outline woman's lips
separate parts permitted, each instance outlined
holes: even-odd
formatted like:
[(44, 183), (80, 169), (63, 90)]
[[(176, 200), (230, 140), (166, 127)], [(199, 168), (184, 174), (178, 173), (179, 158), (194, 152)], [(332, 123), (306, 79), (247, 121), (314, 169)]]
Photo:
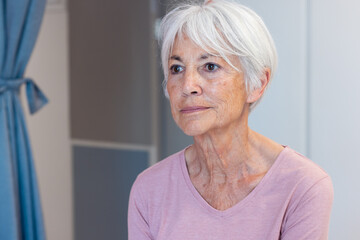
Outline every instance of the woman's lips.
[(191, 113), (203, 111), (208, 109), (211, 107), (197, 106), (194, 106), (190, 107), (186, 107), (181, 109), (180, 112), (183, 113)]

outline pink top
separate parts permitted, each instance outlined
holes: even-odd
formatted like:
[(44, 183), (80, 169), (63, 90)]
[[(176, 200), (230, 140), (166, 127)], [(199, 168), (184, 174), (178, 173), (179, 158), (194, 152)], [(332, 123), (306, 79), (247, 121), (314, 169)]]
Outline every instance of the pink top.
[(330, 177), (319, 167), (308, 159), (286, 146), (273, 165), (253, 191), (245, 198), (234, 206), (224, 211), (216, 210), (207, 203), (196, 190), (190, 179), (187, 169), (183, 150), (171, 156), (142, 172), (137, 178), (131, 190), (128, 215), (129, 240), (194, 240), (271, 240), (275, 239), (298, 240), (304, 239), (311, 240), (327, 240), (330, 215), (333, 198), (333, 189)]

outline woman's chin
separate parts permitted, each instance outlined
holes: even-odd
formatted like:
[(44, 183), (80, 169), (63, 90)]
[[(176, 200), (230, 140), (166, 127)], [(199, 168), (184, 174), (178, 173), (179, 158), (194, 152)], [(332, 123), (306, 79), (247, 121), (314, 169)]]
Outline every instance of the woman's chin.
[(189, 136), (196, 136), (201, 135), (206, 133), (208, 129), (204, 126), (188, 126), (186, 127), (180, 127), (185, 134)]

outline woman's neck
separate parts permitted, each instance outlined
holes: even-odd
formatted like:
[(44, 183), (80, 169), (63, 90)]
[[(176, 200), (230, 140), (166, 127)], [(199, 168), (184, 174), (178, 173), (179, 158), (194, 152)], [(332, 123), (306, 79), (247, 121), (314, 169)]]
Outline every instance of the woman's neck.
[[(250, 184), (254, 180), (265, 174), (272, 164), (278, 154), (281, 150), (279, 145), (254, 132), (246, 126), (235, 128), (223, 129), (220, 131), (215, 131), (199, 136), (194, 136), (194, 143), (186, 152), (186, 156), (189, 174), (192, 179), (200, 179), (204, 182), (219, 185), (225, 184), (230, 185), (234, 183), (236, 185), (245, 183)], [(268, 152), (266, 149), (273, 150)]]

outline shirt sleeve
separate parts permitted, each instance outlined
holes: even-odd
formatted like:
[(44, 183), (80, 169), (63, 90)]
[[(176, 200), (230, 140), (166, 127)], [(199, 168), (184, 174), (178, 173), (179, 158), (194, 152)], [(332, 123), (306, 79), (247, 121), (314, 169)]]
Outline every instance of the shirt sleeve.
[(132, 187), (130, 194), (128, 212), (128, 240), (149, 240), (153, 239), (151, 236), (149, 225), (147, 218), (146, 206), (142, 200), (141, 192), (140, 191), (139, 186), (135, 180), (135, 182)]
[(331, 180), (329, 176), (323, 178), (314, 184), (311, 188), (307, 190), (296, 204), (288, 209), (288, 213), (285, 217), (281, 233), (281, 240), (327, 240), (328, 238), (329, 222), (333, 199), (333, 188)]

